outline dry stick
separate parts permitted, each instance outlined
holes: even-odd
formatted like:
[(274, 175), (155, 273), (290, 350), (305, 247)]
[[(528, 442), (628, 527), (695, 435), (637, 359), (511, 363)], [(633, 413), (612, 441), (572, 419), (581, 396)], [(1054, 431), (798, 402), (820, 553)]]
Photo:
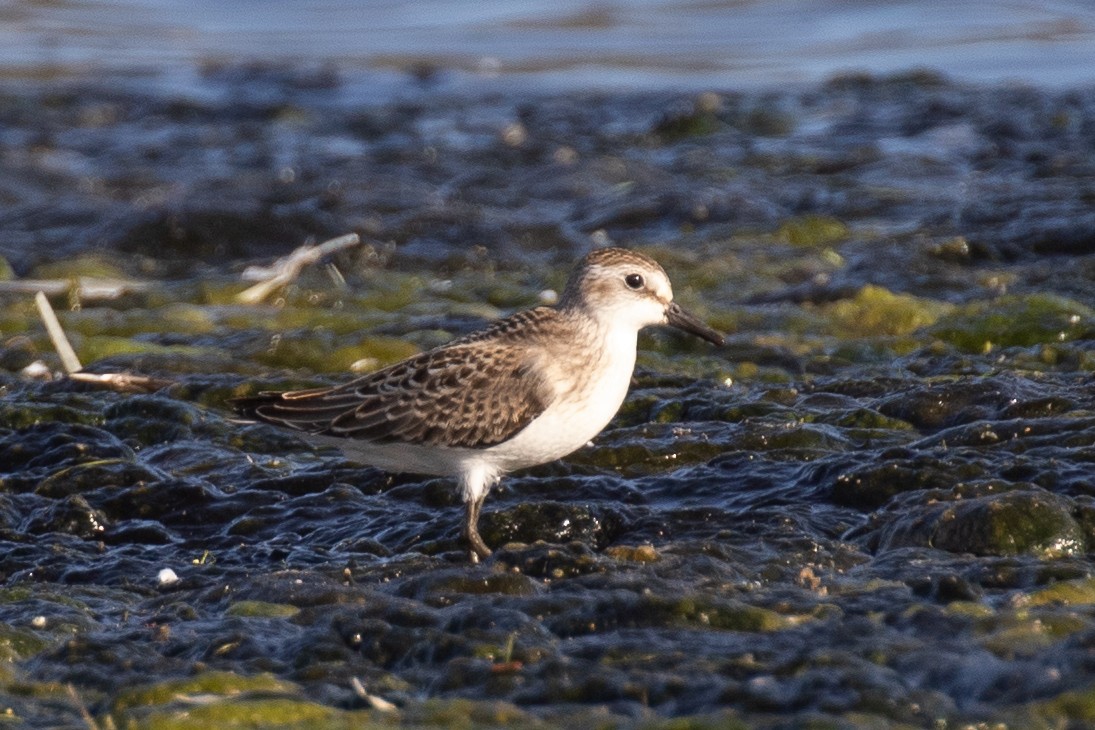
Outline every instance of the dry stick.
[(61, 360), (66, 373), (70, 379), (108, 388), (119, 392), (142, 393), (151, 393), (173, 384), (173, 381), (125, 373), (109, 373), (97, 374), (81, 372), (82, 366), (61, 326), (51, 305), (43, 292), (37, 292), (35, 299), (40, 315), (52, 342)]
[(75, 687), (71, 682), (66, 685), (67, 692), (71, 700), (76, 707), (82, 719), (89, 730), (99, 730), (98, 724), (90, 713), (80, 697)]
[(273, 292), (295, 280), (304, 266), (312, 264), (326, 256), (340, 250), (360, 244), (360, 237), (355, 232), (326, 241), (322, 244), (301, 246), (288, 256), (278, 260), (271, 266), (260, 269), (252, 268), (245, 271), (245, 277), (262, 278), (260, 282), (236, 295), (237, 301), (246, 304), (256, 304), (262, 301)]
[(93, 385), (100, 386), (122, 393), (153, 393), (176, 383), (171, 380), (127, 373), (105, 373), (99, 374), (78, 372), (68, 375), (71, 380), (88, 383)]
[(82, 370), (82, 366), (76, 354), (62, 328), (51, 305), (43, 291), (38, 291), (35, 297), (36, 304), (50, 338), (67, 374), (71, 375)]
[(61, 296), (72, 293), (74, 287), (82, 301), (101, 300), (114, 300), (128, 293), (141, 293), (149, 291), (152, 287), (149, 282), (98, 278), (81, 276), (74, 279), (28, 279), (5, 281), (0, 281), (0, 294), (10, 294), (21, 295), (41, 291), (50, 296)]

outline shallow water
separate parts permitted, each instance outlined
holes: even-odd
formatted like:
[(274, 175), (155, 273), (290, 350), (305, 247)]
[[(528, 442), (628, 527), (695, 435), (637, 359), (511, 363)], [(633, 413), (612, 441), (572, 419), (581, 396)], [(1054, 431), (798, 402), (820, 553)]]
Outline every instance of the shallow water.
[[(987, 722), (1016, 727), (1068, 727), (1093, 722), (1090, 647), (1095, 635), (1093, 486), (1095, 305), (1092, 199), (1095, 92), (964, 86), (924, 73), (887, 77), (848, 76), (795, 92), (444, 95), (361, 107), (335, 78), (262, 65), (209, 69), (196, 97), (122, 83), (9, 81), (0, 92), (0, 249), (17, 277), (62, 281), (91, 273), (132, 282), (130, 293), (108, 301), (70, 290), (53, 301), (89, 370), (153, 373), (174, 383), (154, 395), (121, 395), (27, 376), (28, 363), (57, 363), (27, 296), (4, 298), (0, 425), (0, 693), (12, 716), (34, 725), (87, 725), (80, 712), (126, 727), (387, 723), (498, 726), (664, 726), (681, 717), (701, 727), (935, 727)], [(469, 567), (456, 540), (461, 510), (452, 484), (366, 469), (269, 427), (233, 424), (224, 401), (255, 389), (331, 383), (445, 341), (560, 288), (571, 263), (594, 242), (639, 246), (666, 265), (680, 301), (729, 334), (721, 350), (663, 331), (644, 336), (632, 395), (611, 427), (569, 459), (508, 477), (488, 500), (481, 530), (497, 556)], [(350, 229), (367, 244), (310, 271), (268, 306), (235, 304), (243, 266)]]
[(21, 0), (7, 5), (0, 20), (0, 68), (9, 74), (56, 75), (115, 73), (149, 75), (193, 92), (202, 90), (194, 71), (205, 66), (242, 62), (331, 67), (374, 74), (357, 92), (365, 100), (407, 93), (402, 75), (411, 72), (436, 87), (448, 89), (699, 89), (818, 82), (838, 72), (887, 73), (921, 67), (977, 82), (1018, 81), (1059, 88), (1095, 80), (1095, 8), (1082, 0), (997, 2), (972, 0), (941, 9), (933, 0), (877, 0), (870, 2), (767, 0), (763, 2), (652, 0), (638, 2), (466, 3), (455, 0), (431, 0), (420, 3), (269, 0), (261, 4), (156, 0), (99, 0), (69, 4)]

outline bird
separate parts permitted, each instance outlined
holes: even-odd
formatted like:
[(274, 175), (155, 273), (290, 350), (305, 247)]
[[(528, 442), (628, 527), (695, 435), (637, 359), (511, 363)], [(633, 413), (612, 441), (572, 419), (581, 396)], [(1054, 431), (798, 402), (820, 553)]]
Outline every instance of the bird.
[(391, 472), (455, 477), (465, 506), (462, 534), (472, 564), (493, 554), (477, 530), (487, 492), (510, 472), (560, 459), (588, 443), (612, 420), (626, 397), (634, 369), (639, 331), (650, 325), (669, 325), (720, 346), (724, 336), (675, 303), (669, 276), (653, 258), (631, 249), (612, 247), (592, 250), (578, 262), (556, 304), (525, 310), (495, 321), (483, 329), (334, 387), (286, 391), (266, 391), (232, 400), (235, 410), (244, 418), (298, 431), (313, 444), (339, 446), (348, 458)]

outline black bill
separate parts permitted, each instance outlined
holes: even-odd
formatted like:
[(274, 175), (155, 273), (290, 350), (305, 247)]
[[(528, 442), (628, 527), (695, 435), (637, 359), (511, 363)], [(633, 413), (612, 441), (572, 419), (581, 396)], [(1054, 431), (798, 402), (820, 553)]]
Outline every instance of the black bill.
[(677, 303), (673, 302), (668, 305), (666, 312), (667, 323), (674, 327), (690, 333), (717, 345), (724, 344), (723, 336), (696, 317), (682, 309)]

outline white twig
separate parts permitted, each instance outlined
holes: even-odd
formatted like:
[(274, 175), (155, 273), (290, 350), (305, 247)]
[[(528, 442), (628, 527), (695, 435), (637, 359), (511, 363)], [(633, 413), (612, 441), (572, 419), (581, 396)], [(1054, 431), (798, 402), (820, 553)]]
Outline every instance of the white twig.
[(243, 279), (260, 282), (236, 295), (237, 301), (246, 304), (255, 304), (261, 302), (273, 292), (295, 280), (303, 268), (318, 261), (324, 257), (340, 250), (360, 244), (360, 237), (355, 232), (326, 241), (319, 245), (309, 245), (301, 246), (288, 256), (278, 260), (271, 267), (249, 267), (243, 273)]
[(369, 693), (357, 677), (351, 677), (350, 683), (353, 690), (357, 696), (366, 702), (374, 709), (385, 712), (394, 712), (398, 710), (398, 707), (392, 703), (378, 696)]
[(71, 375), (82, 370), (82, 366), (76, 354), (62, 328), (51, 305), (43, 292), (39, 291), (35, 297), (36, 305), (51, 340), (61, 360), (66, 373)]
[(71, 294), (75, 288), (78, 297), (81, 301), (100, 300), (114, 300), (128, 293), (141, 293), (150, 290), (151, 286), (148, 282), (88, 277), (77, 277), (73, 279), (28, 279), (5, 281), (0, 281), (0, 294), (29, 294), (41, 291), (50, 296), (61, 296)]
[(78, 372), (68, 374), (71, 380), (82, 382), (120, 392), (127, 393), (153, 393), (171, 385), (176, 381), (127, 373), (88, 373)]

